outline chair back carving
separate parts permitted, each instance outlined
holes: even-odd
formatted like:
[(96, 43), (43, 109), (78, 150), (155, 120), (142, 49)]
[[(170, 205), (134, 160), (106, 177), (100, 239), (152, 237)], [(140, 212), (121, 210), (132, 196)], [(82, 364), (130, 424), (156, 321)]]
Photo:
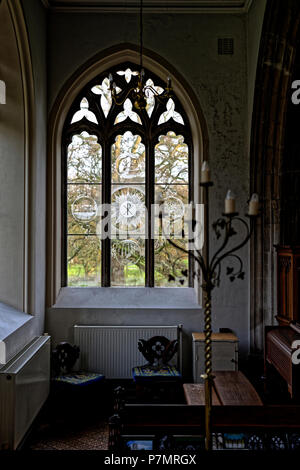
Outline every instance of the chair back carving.
[(167, 365), (173, 357), (177, 351), (178, 347), (178, 339), (170, 341), (167, 337), (161, 336), (154, 336), (147, 340), (140, 339), (138, 343), (138, 348), (148, 362), (147, 366), (148, 365), (152, 367), (161, 367)]
[(56, 375), (68, 373), (71, 371), (76, 361), (79, 357), (80, 352), (80, 348), (67, 342), (62, 342), (57, 344), (56, 348), (52, 351), (52, 366), (53, 370)]

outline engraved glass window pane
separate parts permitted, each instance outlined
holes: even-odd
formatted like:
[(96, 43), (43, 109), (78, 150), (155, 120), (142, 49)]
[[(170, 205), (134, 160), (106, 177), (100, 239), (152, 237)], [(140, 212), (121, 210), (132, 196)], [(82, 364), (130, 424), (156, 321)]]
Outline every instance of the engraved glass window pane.
[(134, 122), (140, 124), (142, 124), (141, 120), (139, 116), (136, 112), (132, 110), (133, 106), (131, 101), (129, 100), (131, 99), (126, 99), (124, 103), (124, 107), (123, 111), (118, 114), (115, 120), (114, 124), (116, 124), (120, 123), (124, 121), (128, 118)]
[(155, 183), (166, 183), (170, 184), (175, 183), (188, 183), (189, 171), (188, 172), (189, 156), (188, 145), (184, 143), (184, 137), (180, 135), (176, 135), (172, 130), (165, 135), (160, 135), (158, 144), (155, 147)]
[(68, 198), (67, 202), (68, 208), (68, 234), (79, 234), (92, 233), (96, 234), (97, 229), (97, 225), (99, 221), (99, 210), (101, 202), (101, 185), (83, 184), (68, 184)]
[(122, 135), (116, 136), (115, 142), (112, 146), (111, 152), (112, 164), (112, 182), (133, 183), (140, 183), (145, 181), (145, 147), (139, 135), (134, 135), (129, 130)]
[(86, 132), (83, 132), (79, 135), (74, 135), (71, 142), (68, 147), (67, 154), (67, 172), (68, 182), (101, 182), (102, 162), (102, 149), (95, 135), (91, 135)]
[(160, 204), (160, 209), (163, 216), (161, 222), (156, 216), (155, 223), (155, 233), (161, 233), (166, 238), (174, 237), (179, 238), (188, 238), (189, 232), (189, 223), (191, 215), (190, 212), (190, 208), (188, 204), (188, 185), (177, 186), (161, 185), (155, 185), (155, 200), (156, 204)]
[[(107, 117), (111, 108), (112, 104), (112, 95), (110, 89), (110, 83), (108, 78), (107, 77), (103, 80), (101, 85), (97, 85), (92, 88), (92, 92), (96, 94), (101, 95), (100, 102), (105, 117)], [(120, 93), (121, 89), (118, 87), (116, 87), (116, 94)]]
[(129, 68), (128, 68), (124, 71), (119, 71), (116, 73), (120, 76), (124, 76), (125, 79), (128, 84), (131, 80), (132, 76), (137, 76), (138, 74), (138, 72), (137, 71), (133, 71)]
[(184, 217), (186, 209), (186, 205), (188, 204), (188, 192), (189, 188), (188, 185), (161, 185), (155, 184), (155, 202), (160, 201), (159, 202), (164, 204), (165, 211), (169, 214), (173, 214), (174, 218), (177, 219)]
[(175, 105), (174, 100), (170, 98), (167, 103), (166, 108), (167, 108), (165, 112), (161, 114), (160, 119), (159, 117), (158, 125), (165, 123), (171, 118), (176, 122), (184, 125), (184, 122), (182, 117), (181, 114), (176, 111), (175, 110)]
[(76, 287), (84, 287), (101, 286), (101, 246), (100, 239), (96, 236), (86, 236), (68, 235), (67, 268), (68, 285)]
[(145, 234), (145, 187), (142, 185), (138, 186), (132, 185), (121, 186), (113, 185), (112, 189), (111, 206), (111, 229), (113, 233), (124, 234)]
[(80, 110), (77, 111), (73, 116), (71, 123), (72, 124), (81, 120), (85, 118), (91, 122), (98, 124), (97, 118), (93, 112), (89, 110), (89, 104), (87, 99), (83, 98), (80, 103)]
[[(166, 239), (159, 238), (155, 240), (155, 265), (154, 267), (155, 287), (188, 287), (188, 255), (171, 245)], [(187, 248), (187, 242), (184, 240), (176, 239), (175, 241), (177, 245)]]
[[(189, 204), (189, 129), (189, 125), (181, 106), (174, 94), (171, 99), (159, 99), (166, 89), (158, 77), (146, 70), (143, 76), (146, 105), (145, 112), (134, 107), (135, 100), (133, 90), (137, 87), (139, 75), (138, 68), (135, 64), (124, 63), (108, 71), (84, 86), (73, 106), (63, 133), (63, 142), (67, 142), (64, 152), (66, 168), (64, 186), (64, 222), (65, 232), (62, 237), (67, 240), (68, 268), (67, 285), (100, 285), (100, 246), (110, 251), (103, 254), (102, 261), (106, 263), (110, 255), (110, 276), (106, 268), (102, 285), (125, 286), (146, 286), (155, 275), (155, 286), (178, 286), (187, 285), (179, 278), (188, 259), (183, 253), (178, 259), (177, 249), (170, 247), (162, 236), (155, 242), (154, 265), (152, 256), (145, 261), (146, 238), (151, 237), (146, 208), (154, 191), (154, 202), (162, 201), (168, 224), (163, 226), (167, 231), (166, 235), (183, 242), (183, 237), (187, 239), (190, 221)], [(110, 222), (104, 222), (109, 228), (111, 243), (101, 244), (102, 217), (101, 194), (110, 205)], [(121, 106), (114, 103), (111, 90), (112, 85), (117, 95), (117, 101), (124, 101)], [(145, 280), (145, 263), (154, 272)], [(102, 166), (102, 157), (111, 170), (107, 174)], [(109, 142), (110, 147), (104, 146), (104, 142)]]
[[(150, 89), (146, 88), (145, 92), (146, 98), (147, 103), (146, 110), (149, 116), (150, 117), (151, 117), (155, 104), (155, 96), (154, 92)], [(152, 79), (148, 79), (146, 82), (146, 87), (150, 87), (154, 89), (155, 90), (157, 94), (159, 94), (163, 93), (164, 89), (162, 87), (154, 85), (154, 83)]]
[(111, 286), (145, 286), (145, 246), (144, 239), (130, 237), (126, 239), (113, 239), (111, 249)]

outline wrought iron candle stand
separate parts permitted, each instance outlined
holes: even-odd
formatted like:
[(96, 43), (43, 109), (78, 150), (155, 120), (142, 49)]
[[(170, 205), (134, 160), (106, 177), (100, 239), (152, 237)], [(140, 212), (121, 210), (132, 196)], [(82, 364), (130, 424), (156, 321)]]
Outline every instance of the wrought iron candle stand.
[[(237, 278), (244, 279), (243, 262), (236, 252), (248, 242), (252, 234), (258, 213), (254, 215), (246, 214), (249, 219), (249, 224), (239, 216), (238, 212), (227, 213), (223, 213), (221, 218), (213, 223), (212, 226), (218, 240), (221, 238), (223, 232), (223, 240), (219, 248), (210, 259), (209, 240), (209, 188), (214, 185), (211, 181), (200, 183), (204, 190), (205, 243), (203, 255), (200, 250), (193, 250), (192, 252), (176, 244), (172, 239), (168, 238), (169, 243), (179, 250), (191, 255), (200, 268), (202, 282), (201, 286), (204, 292), (205, 297), (204, 304), (204, 322), (205, 344), (205, 373), (202, 377), (205, 383), (205, 444), (206, 450), (212, 450), (211, 425), (212, 397), (212, 390), (214, 377), (212, 373), (212, 353), (211, 338), (212, 332), (211, 323), (212, 321), (211, 308), (212, 289), (220, 284), (221, 266), (222, 261), (230, 257), (234, 259), (238, 262), (238, 270), (227, 266), (227, 274), (232, 282)], [(235, 222), (241, 223), (246, 230), (246, 235), (242, 242), (225, 251), (229, 242), (237, 233), (233, 226)], [(196, 221), (192, 221), (194, 231)]]

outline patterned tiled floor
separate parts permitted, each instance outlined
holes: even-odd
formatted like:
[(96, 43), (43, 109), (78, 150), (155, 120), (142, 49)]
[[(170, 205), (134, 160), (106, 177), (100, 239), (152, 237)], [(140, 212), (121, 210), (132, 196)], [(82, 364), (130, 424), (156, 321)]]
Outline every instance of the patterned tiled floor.
[(29, 450), (107, 450), (108, 446), (108, 425), (106, 421), (99, 421), (101, 422), (90, 424), (84, 424), (68, 426), (62, 423), (57, 422), (51, 425), (39, 425), (34, 431), (28, 443), (27, 448)]

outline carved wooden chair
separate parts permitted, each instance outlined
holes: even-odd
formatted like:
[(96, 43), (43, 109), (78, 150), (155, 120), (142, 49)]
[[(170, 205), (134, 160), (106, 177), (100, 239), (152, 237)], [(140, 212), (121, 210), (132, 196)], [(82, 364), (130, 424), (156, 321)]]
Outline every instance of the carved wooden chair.
[[(52, 395), (59, 406), (65, 411), (68, 409), (74, 411), (74, 405), (76, 405), (76, 413), (78, 412), (78, 408), (86, 409), (85, 404), (92, 403), (94, 395), (97, 396), (100, 391), (99, 387), (103, 384), (105, 377), (103, 374), (94, 372), (84, 371), (73, 371), (76, 362), (79, 357), (80, 351), (79, 347), (66, 342), (60, 342), (52, 352), (51, 358), (52, 372)], [(81, 405), (79, 408), (77, 404)]]
[(80, 387), (89, 385), (93, 383), (103, 381), (105, 376), (103, 374), (84, 371), (73, 372), (72, 370), (76, 362), (79, 357), (80, 351), (79, 347), (66, 342), (60, 342), (52, 352), (52, 368), (55, 374), (53, 378), (54, 381), (65, 386), (73, 386)]
[(182, 382), (182, 376), (178, 369), (175, 365), (170, 364), (170, 362), (178, 350), (178, 340), (170, 340), (163, 336), (155, 336), (147, 340), (139, 339), (138, 346), (139, 350), (148, 362), (144, 365), (133, 367), (132, 371), (133, 379), (136, 385), (137, 396), (140, 398), (147, 396), (156, 400), (161, 398), (168, 400), (173, 393), (173, 399), (175, 390), (177, 384)]

